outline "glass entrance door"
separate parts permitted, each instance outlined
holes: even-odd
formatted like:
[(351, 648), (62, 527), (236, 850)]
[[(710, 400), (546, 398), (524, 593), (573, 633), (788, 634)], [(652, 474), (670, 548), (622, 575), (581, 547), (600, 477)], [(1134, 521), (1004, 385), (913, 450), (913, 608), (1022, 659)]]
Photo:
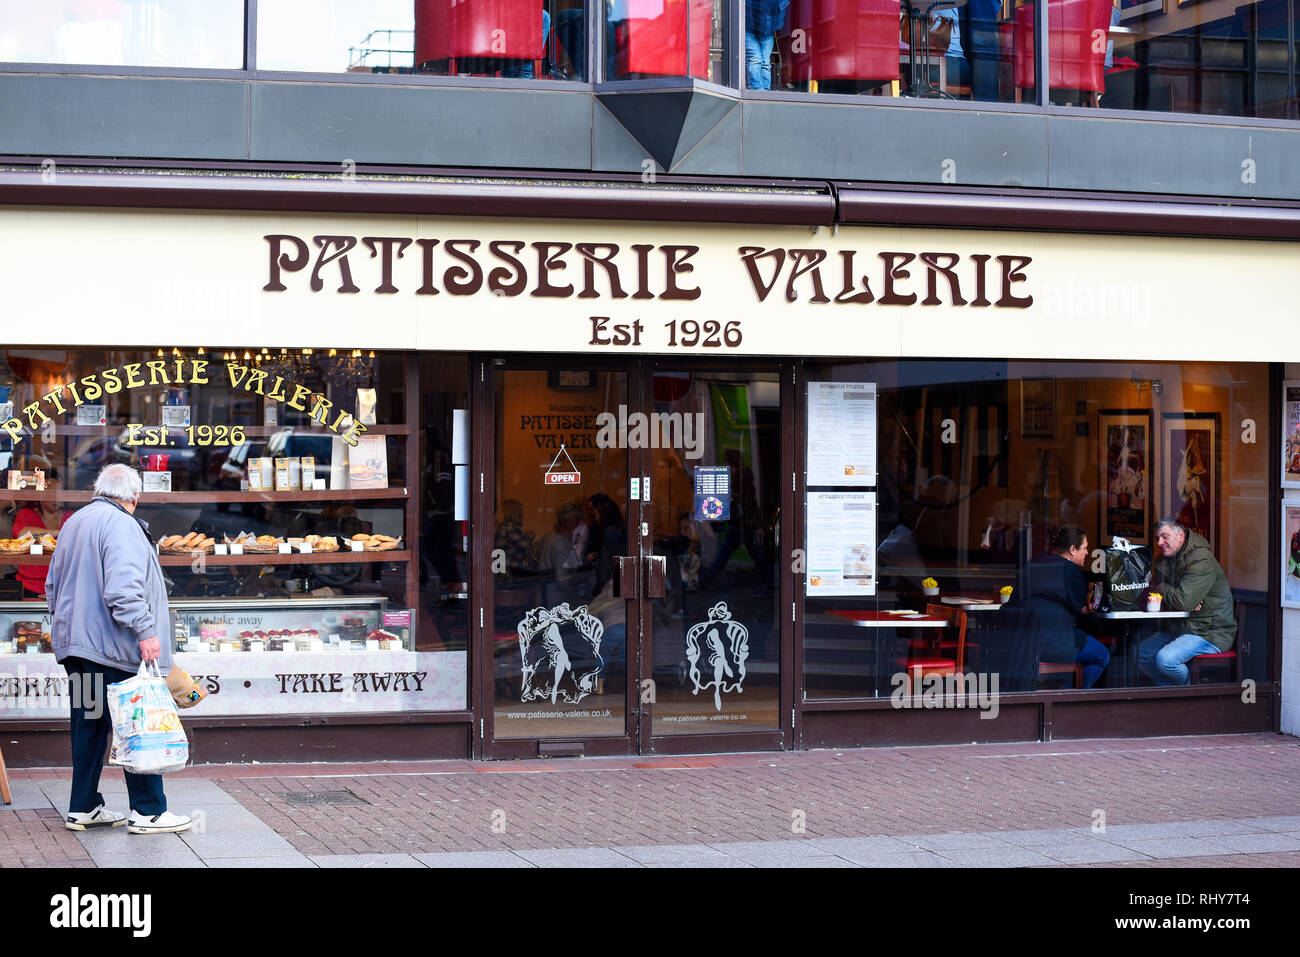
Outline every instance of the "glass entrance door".
[(782, 651), (780, 530), (782, 514), (782, 421), (779, 372), (654, 363), (648, 371), (644, 401), (650, 433), (639, 513), (651, 532), (641, 546), (649, 572), (643, 602), (643, 668), (653, 690), (649, 721), (650, 751), (678, 751), (781, 747), (783, 655)]
[(787, 739), (792, 688), (783, 687), (791, 641), (782, 619), (780, 542), (783, 460), (792, 450), (782, 420), (778, 369), (746, 371), (636, 361), (591, 368), (590, 360), (484, 361), (483, 416), (492, 426), (479, 494), (478, 553), (491, 559), (478, 573), (480, 593), (487, 595), (479, 654), (484, 754), (489, 757), (769, 749), (781, 748)]

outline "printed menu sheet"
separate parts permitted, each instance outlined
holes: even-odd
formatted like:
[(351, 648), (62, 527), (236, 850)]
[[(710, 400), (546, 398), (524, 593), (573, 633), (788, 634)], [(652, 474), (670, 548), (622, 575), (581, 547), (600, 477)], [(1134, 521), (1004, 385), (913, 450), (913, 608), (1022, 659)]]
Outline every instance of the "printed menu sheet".
[(807, 562), (806, 593), (808, 597), (869, 596), (876, 594), (876, 492), (807, 492)]
[(809, 486), (853, 486), (874, 487), (876, 483), (876, 418), (877, 392), (875, 382), (810, 382), (808, 402), (807, 481)]

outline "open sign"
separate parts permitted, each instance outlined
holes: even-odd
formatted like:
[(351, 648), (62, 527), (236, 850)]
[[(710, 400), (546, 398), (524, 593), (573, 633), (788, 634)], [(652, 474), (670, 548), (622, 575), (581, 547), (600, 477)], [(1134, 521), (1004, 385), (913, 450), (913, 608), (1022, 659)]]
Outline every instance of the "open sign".
[(547, 472), (544, 477), (544, 481), (545, 485), (575, 485), (580, 484), (581, 472), (571, 471), (569, 472)]

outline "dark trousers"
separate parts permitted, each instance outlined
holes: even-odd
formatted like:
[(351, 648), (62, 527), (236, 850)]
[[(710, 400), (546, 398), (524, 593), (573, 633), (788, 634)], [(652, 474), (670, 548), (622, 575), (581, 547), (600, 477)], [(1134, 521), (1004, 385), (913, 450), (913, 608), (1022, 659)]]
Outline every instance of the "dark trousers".
[[(112, 724), (107, 704), (107, 686), (134, 677), (134, 673), (123, 671), (83, 659), (71, 657), (61, 661), (74, 687), (70, 688), (71, 738), (73, 762), (73, 773), (68, 813), (86, 813), (106, 802), (98, 789), (107, 749), (112, 733)], [(138, 775), (127, 771), (125, 777), (131, 811), (151, 816), (166, 812), (166, 802), (161, 775)]]

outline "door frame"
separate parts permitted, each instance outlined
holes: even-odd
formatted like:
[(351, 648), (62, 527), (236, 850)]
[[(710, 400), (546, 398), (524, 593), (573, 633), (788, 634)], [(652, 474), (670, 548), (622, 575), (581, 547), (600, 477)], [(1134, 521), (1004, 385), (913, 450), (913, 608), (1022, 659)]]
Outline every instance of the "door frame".
[[(485, 759), (518, 759), (579, 754), (586, 756), (673, 754), (789, 750), (795, 746), (796, 693), (795, 620), (799, 607), (790, 549), (795, 545), (797, 496), (795, 360), (780, 358), (626, 354), (607, 357), (582, 354), (544, 354), (474, 355), (471, 360), (472, 411), (471, 530), (471, 595), (471, 683), (476, 692), (471, 706), (475, 721), (474, 754)], [(545, 371), (565, 366), (626, 374), (628, 410), (653, 411), (653, 380), (655, 371), (705, 371), (725, 366), (726, 372), (776, 372), (779, 380), (781, 435), (777, 476), (781, 486), (778, 561), (779, 730), (654, 736), (651, 704), (643, 708), (640, 688), (653, 657), (653, 606), (639, 584), (636, 597), (628, 599), (627, 634), (626, 727), (622, 734), (585, 737), (495, 739), (495, 664), (489, 637), (495, 633), (495, 580), (491, 570), (492, 532), (495, 527), (496, 425), (496, 374), (509, 370)], [(653, 535), (641, 536), (640, 524), (649, 520), (649, 503), (629, 498), (626, 516), (628, 553), (643, 560), (653, 543)], [(627, 448), (627, 479), (652, 474), (654, 449)], [(643, 584), (645, 561), (636, 562)]]

